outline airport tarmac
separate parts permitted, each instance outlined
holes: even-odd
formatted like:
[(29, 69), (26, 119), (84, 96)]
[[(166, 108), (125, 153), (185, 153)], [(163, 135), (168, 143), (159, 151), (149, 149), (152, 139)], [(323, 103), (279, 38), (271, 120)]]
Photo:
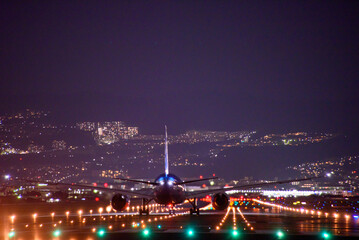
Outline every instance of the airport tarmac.
[[(139, 216), (137, 212), (137, 205), (133, 204), (123, 212), (115, 212), (107, 206), (94, 202), (84, 204), (85, 203), (38, 203), (15, 205), (1, 205), (1, 220), (0, 224), (1, 234), (1, 239), (16, 239), (20, 240), (31, 239), (41, 240), (46, 239), (84, 239), (88, 240), (95, 239), (354, 239), (359, 238), (359, 220), (352, 218), (336, 218), (283, 210), (271, 207), (255, 208), (231, 207), (224, 211), (202, 210), (200, 215), (189, 215), (189, 205), (178, 206), (174, 215), (168, 215), (168, 209), (154, 204), (150, 205), (151, 214), (147, 216)], [(202, 202), (202, 206), (207, 205)]]

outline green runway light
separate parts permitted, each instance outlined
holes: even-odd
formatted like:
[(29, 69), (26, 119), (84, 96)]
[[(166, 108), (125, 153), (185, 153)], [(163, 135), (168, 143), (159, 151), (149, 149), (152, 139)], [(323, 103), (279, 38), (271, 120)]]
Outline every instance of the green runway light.
[(282, 231), (278, 231), (276, 234), (279, 239), (283, 238), (284, 237), (284, 233)]
[(149, 229), (144, 229), (143, 233), (145, 237), (146, 236), (149, 236), (150, 232)]
[(8, 237), (11, 238), (15, 236), (15, 232), (14, 231), (10, 231), (12, 232), (9, 232)]
[(100, 229), (97, 234), (100, 238), (101, 237), (105, 236), (106, 233), (104, 229)]
[(232, 235), (236, 237), (236, 235), (237, 237), (239, 233), (237, 232), (239, 231), (233, 230)]
[(53, 233), (54, 238), (55, 237), (59, 237), (61, 235), (61, 231), (59, 230), (55, 230)]
[(157, 228), (160, 229), (161, 229), (161, 225), (158, 225)]
[(330, 234), (326, 232), (323, 232), (322, 235), (323, 238), (326, 239), (330, 239)]
[(191, 230), (188, 230), (187, 234), (188, 232), (188, 236), (193, 236), (194, 235), (194, 231), (190, 229)]

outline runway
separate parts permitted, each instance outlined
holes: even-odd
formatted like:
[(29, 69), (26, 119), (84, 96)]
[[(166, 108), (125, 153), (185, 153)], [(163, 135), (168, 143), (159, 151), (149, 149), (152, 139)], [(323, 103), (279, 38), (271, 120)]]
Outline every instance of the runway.
[(108, 206), (93, 202), (89, 203), (39, 203), (15, 205), (1, 205), (1, 239), (17, 239), (21, 240), (30, 239), (38, 240), (49, 239), (84, 239), (88, 240), (101, 239), (352, 239), (359, 238), (359, 220), (354, 216), (344, 215), (320, 214), (316, 212), (276, 206), (266, 206), (252, 200), (251, 206), (240, 204), (231, 207), (224, 211), (215, 211), (210, 209), (210, 204), (202, 202), (202, 210), (199, 216), (189, 214), (189, 205), (185, 204), (177, 207), (174, 215), (169, 215), (167, 209), (156, 204), (150, 204), (150, 216), (139, 216), (137, 212), (139, 205), (134, 201), (124, 212), (115, 212)]

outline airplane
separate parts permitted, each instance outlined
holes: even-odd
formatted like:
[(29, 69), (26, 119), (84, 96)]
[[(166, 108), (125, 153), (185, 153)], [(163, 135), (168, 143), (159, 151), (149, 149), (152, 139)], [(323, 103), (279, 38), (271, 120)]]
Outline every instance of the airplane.
[(233, 186), (231, 187), (222, 187), (215, 189), (206, 190), (188, 191), (186, 189), (186, 184), (214, 179), (217, 177), (194, 179), (196, 180), (183, 181), (177, 176), (169, 171), (168, 145), (167, 126), (165, 126), (165, 151), (164, 164), (165, 166), (164, 173), (160, 174), (154, 181), (147, 181), (123, 178), (114, 178), (114, 179), (132, 182), (148, 184), (154, 187), (150, 189), (143, 189), (131, 191), (132, 190), (117, 189), (102, 187), (76, 184), (42, 181), (23, 179), (18, 179), (30, 182), (39, 182), (51, 185), (57, 185), (66, 186), (74, 188), (87, 188), (97, 190), (115, 192), (112, 198), (111, 203), (112, 208), (118, 211), (124, 211), (129, 204), (131, 197), (137, 197), (142, 198), (142, 205), (139, 211), (139, 215), (149, 215), (149, 211), (148, 204), (152, 201), (170, 207), (170, 214), (174, 212), (172, 209), (176, 205), (184, 203), (187, 199), (192, 206), (190, 210), (190, 214), (200, 214), (197, 202), (198, 198), (210, 195), (212, 196), (212, 207), (216, 210), (224, 210), (229, 206), (230, 200), (229, 196), (226, 191), (245, 189), (269, 185), (289, 183), (294, 182), (305, 181), (320, 177), (305, 178), (293, 180), (286, 180)]

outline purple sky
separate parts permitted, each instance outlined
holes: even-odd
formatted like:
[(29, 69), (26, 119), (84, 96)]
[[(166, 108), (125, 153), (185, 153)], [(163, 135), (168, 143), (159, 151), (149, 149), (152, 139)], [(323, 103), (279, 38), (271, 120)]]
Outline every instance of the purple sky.
[(124, 120), (138, 125), (148, 132), (161, 132), (165, 122), (175, 132), (193, 128), (233, 130), (248, 129), (285, 130), (327, 129), (336, 131), (357, 128), (359, 119), (359, 67), (359, 1), (0, 1), (0, 112), (16, 111), (27, 107), (51, 110), (60, 121), (83, 120)]

